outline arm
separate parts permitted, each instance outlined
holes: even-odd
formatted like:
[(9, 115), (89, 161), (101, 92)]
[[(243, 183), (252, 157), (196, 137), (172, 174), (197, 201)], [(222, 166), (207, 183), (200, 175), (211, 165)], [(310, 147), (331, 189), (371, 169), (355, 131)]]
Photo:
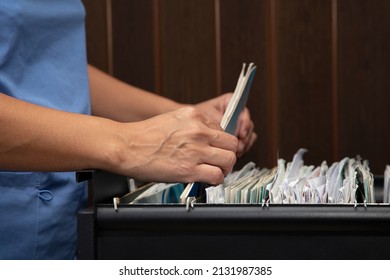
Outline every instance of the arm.
[(70, 113), (46, 108), (15, 99), (0, 93), (0, 169), (14, 170), (53, 171), (63, 171), (95, 168), (109, 171), (147, 181), (182, 182), (200, 181), (215, 184), (222, 182), (224, 177), (232, 168), (236, 159), (235, 154), (238, 144), (237, 138), (221, 131), (217, 124), (204, 118), (198, 110), (192, 107), (186, 107), (139, 122), (127, 123), (118, 122), (103, 118)]
[(68, 113), (35, 105), (13, 98), (3, 94), (0, 94), (0, 139), (0, 168), (14, 170), (26, 170), (49, 171), (72, 170), (90, 168), (95, 165), (100, 165), (102, 160), (101, 156), (93, 151), (98, 151), (104, 142), (110, 143), (112, 140), (103, 137), (112, 134), (117, 125), (112, 121), (99, 118), (93, 118), (89, 116)]
[(92, 112), (93, 115), (100, 116), (120, 121), (124, 121), (126, 122), (144, 120), (159, 114), (174, 110), (184, 106), (171, 100), (149, 92), (125, 83), (113, 77), (90, 65), (88, 67), (91, 92)]
[[(180, 104), (168, 99), (129, 85), (118, 80), (92, 66), (88, 67), (91, 88), (92, 110), (94, 115), (101, 116), (121, 121), (134, 121), (141, 120), (185, 106), (184, 104)], [(242, 155), (250, 149), (258, 136), (254, 132), (254, 125), (250, 117), (249, 110), (246, 108), (240, 117), (237, 134), (239, 142), (237, 153), (238, 157)], [(220, 123), (232, 94), (225, 94), (193, 106), (199, 110), (208, 118), (216, 123)]]

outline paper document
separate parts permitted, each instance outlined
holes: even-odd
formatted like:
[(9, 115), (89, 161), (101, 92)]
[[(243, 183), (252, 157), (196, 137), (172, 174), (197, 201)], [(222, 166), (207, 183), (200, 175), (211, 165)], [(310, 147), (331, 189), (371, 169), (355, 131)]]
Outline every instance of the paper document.
[(223, 130), (231, 134), (235, 134), (237, 128), (237, 124), (239, 116), (242, 111), (245, 107), (247, 102), (250, 90), (256, 70), (256, 66), (251, 62), (246, 70), (246, 64), (244, 63), (233, 95), (230, 101), (224, 114), (221, 122), (221, 126)]
[[(270, 170), (265, 168), (261, 169), (256, 167), (254, 163), (250, 162), (240, 170), (231, 173), (226, 176), (224, 183), (215, 187), (212, 186), (206, 189), (207, 198), (206, 199), (207, 203), (240, 204), (302, 204), (306, 203), (313, 204), (324, 204), (324, 203), (335, 204), (375, 203), (373, 184), (373, 176), (369, 170), (367, 161), (362, 161), (359, 157), (355, 158), (344, 158), (339, 162), (335, 162), (329, 168), (325, 160), (322, 162), (321, 166), (305, 165), (302, 157), (307, 149), (299, 149), (291, 162), (287, 162), (283, 159), (278, 159), (278, 165)], [(390, 174), (385, 175), (385, 183), (388, 187), (385, 191), (388, 198)], [(386, 171), (390, 172), (390, 166)]]
[[(341, 161), (332, 163), (329, 167), (326, 161), (321, 162), (321, 166), (305, 165), (303, 156), (308, 150), (299, 148), (290, 163), (283, 159), (278, 159), (278, 165), (271, 169), (260, 168), (253, 162), (247, 163), (242, 169), (230, 172), (225, 178), (224, 182), (217, 186), (211, 186), (201, 183), (190, 184), (194, 188), (187, 188), (187, 195), (183, 201), (183, 193), (185, 185), (178, 183), (155, 183), (144, 186), (132, 192), (131, 196), (121, 200), (134, 204), (139, 203), (169, 204), (186, 202), (187, 197), (194, 198), (204, 197), (207, 204), (260, 204), (264, 205), (275, 204), (338, 204), (375, 203), (373, 175), (370, 171), (367, 160), (363, 160), (358, 156), (354, 158), (345, 157)], [(386, 166), (384, 181), (384, 202), (389, 203), (390, 183), (390, 166)]]

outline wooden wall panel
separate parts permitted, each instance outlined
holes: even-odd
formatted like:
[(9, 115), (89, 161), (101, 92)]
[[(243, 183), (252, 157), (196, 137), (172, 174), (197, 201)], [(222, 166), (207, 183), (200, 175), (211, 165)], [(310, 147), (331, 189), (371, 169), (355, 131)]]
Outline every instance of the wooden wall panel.
[(325, 0), (310, 1), (312, 0), (286, 1), (277, 0), (275, 4), (276, 12), (276, 23), (277, 87), (279, 121), (278, 125), (279, 135), (279, 156), (287, 160), (291, 160), (294, 153), (301, 147), (307, 148), (309, 152), (304, 157), (306, 164), (319, 165), (323, 159), (332, 162), (332, 114), (331, 35), (331, 1)]
[(243, 61), (247, 63), (254, 62), (257, 66), (257, 70), (249, 98), (248, 103), (252, 118), (255, 124), (255, 130), (259, 137), (256, 144), (251, 151), (237, 162), (237, 167), (246, 163), (249, 161), (253, 161), (260, 166), (268, 166), (276, 164), (276, 154), (273, 155), (272, 162), (269, 161), (269, 139), (267, 135), (270, 118), (267, 106), (266, 77), (267, 65), (265, 53), (266, 45), (266, 1), (256, 0), (244, 0), (240, 1), (232, 0), (223, 0), (219, 2), (220, 10), (220, 41), (221, 50), (220, 54), (221, 58), (221, 84), (222, 92), (233, 92), (241, 69)]
[(87, 52), (88, 61), (93, 65), (109, 73), (109, 49), (108, 42), (109, 42), (107, 26), (107, 0), (83, 0), (86, 12), (86, 30)]
[(390, 119), (390, 78), (390, 1), (384, 0), (373, 0), (369, 1), (359, 0), (344, 0), (338, 2), (338, 14), (339, 68), (339, 104), (340, 126), (340, 144), (342, 155), (352, 157), (358, 154), (370, 161), (370, 167), (375, 174), (383, 174), (386, 164), (390, 164), (390, 132), (388, 123)]
[(216, 76), (217, 78), (216, 63), (215, 16), (214, 1), (206, 0), (162, 0), (158, 2), (160, 6), (159, 15), (160, 52), (161, 78), (161, 91), (162, 95), (171, 97), (180, 102), (193, 103), (205, 100), (217, 94)]
[(290, 160), (295, 152), (302, 146), (310, 151), (305, 156), (305, 163), (319, 165), (323, 159), (332, 162), (347, 156), (352, 157), (358, 154), (369, 161), (374, 174), (382, 174), (386, 163), (390, 164), (390, 134), (387, 123), (389, 117), (388, 108), (390, 104), (390, 80), (387, 76), (390, 71), (390, 1), (384, 0), (158, 0), (83, 0), (87, 11), (86, 24), (89, 62), (123, 80), (182, 102), (195, 103), (234, 89), (242, 62), (254, 62), (259, 66), (248, 104), (260, 138), (251, 152), (239, 161), (241, 165), (251, 160), (262, 166), (273, 167), (276, 163), (276, 150), (285, 160)]
[(153, 25), (154, 21), (153, 14), (153, 0), (114, 0), (112, 3), (112, 29), (113, 51), (113, 75), (120, 79), (134, 85), (151, 91), (155, 91), (155, 60), (154, 53), (155, 55), (154, 45), (155, 47)]

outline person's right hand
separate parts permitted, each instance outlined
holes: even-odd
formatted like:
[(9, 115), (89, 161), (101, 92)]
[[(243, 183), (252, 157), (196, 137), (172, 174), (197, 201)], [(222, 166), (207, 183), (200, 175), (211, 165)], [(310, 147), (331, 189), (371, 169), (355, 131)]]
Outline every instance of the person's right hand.
[(113, 159), (114, 171), (144, 181), (175, 182), (203, 182), (216, 185), (222, 182), (224, 178), (232, 169), (236, 161), (236, 154), (238, 147), (238, 141), (236, 137), (222, 131), (220, 125), (207, 119), (195, 107), (185, 107), (143, 121), (132, 123), (126, 123), (119, 135), (124, 148), (118, 149), (117, 159)]

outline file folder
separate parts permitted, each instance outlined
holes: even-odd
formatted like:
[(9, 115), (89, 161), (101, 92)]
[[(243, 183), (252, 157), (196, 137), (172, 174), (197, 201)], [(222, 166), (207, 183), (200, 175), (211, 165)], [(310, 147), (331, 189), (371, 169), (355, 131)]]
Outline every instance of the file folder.
[[(202, 203), (196, 203), (191, 205), (175, 204), (118, 204), (116, 210), (113, 202), (115, 197), (124, 197), (128, 192), (128, 181), (126, 177), (102, 171), (84, 171), (78, 174), (79, 179), (88, 179), (93, 189), (93, 206), (78, 213), (78, 234), (79, 242), (78, 259), (298, 259), (390, 259), (390, 207), (388, 203), (378, 203), (371, 205), (260, 205), (213, 205)], [(375, 177), (376, 188), (380, 190), (383, 185), (383, 177)], [(378, 202), (382, 193), (376, 192)]]

